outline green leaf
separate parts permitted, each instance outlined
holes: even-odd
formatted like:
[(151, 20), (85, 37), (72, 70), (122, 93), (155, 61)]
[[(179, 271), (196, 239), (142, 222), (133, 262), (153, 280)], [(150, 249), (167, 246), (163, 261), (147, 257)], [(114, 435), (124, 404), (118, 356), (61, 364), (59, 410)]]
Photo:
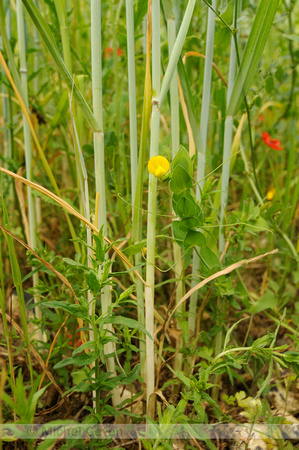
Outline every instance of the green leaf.
[(86, 308), (80, 305), (75, 304), (71, 304), (63, 301), (52, 301), (48, 302), (41, 302), (41, 304), (49, 308), (59, 308), (76, 317), (80, 318), (84, 320), (89, 320), (89, 316), (87, 306)]
[(78, 369), (80, 370), (71, 373), (72, 378), (73, 380), (73, 384), (76, 385), (77, 385), (83, 381), (86, 380), (87, 376), (85, 370), (83, 369)]
[(181, 192), (181, 193), (177, 195), (178, 194), (173, 194), (172, 205), (173, 203), (173, 208), (176, 214), (180, 216), (181, 218), (188, 217), (196, 216), (197, 217), (201, 214), (201, 210), (196, 200), (190, 191)]
[(94, 270), (90, 269), (91, 270), (87, 273), (86, 278), (89, 288), (92, 293), (98, 293), (102, 287), (102, 284), (101, 279), (98, 273)]
[(152, 339), (152, 338), (148, 331), (137, 321), (136, 320), (121, 316), (117, 316), (111, 317), (112, 316), (108, 316), (104, 319), (104, 323), (115, 324), (126, 326), (130, 328), (135, 328), (139, 329), (143, 332), (150, 338)]
[(282, 36), (290, 40), (294, 41), (299, 44), (299, 36), (292, 34), (282, 34)]
[(122, 249), (122, 252), (127, 255), (132, 256), (142, 252), (143, 249), (146, 245), (146, 239), (143, 240), (135, 244)]
[(206, 246), (202, 248), (200, 253), (200, 257), (203, 262), (210, 270), (214, 267), (219, 267), (221, 266), (220, 261), (217, 255), (207, 246)]
[(237, 75), (230, 100), (227, 110), (227, 115), (235, 115), (240, 108), (244, 97), (247, 93), (251, 85), (259, 64), (270, 30), (277, 8), (279, 0), (261, 0), (256, 14), (240, 66)]
[(188, 248), (189, 247), (196, 246), (201, 247), (205, 245), (206, 243), (206, 239), (203, 233), (199, 231), (191, 230), (189, 230), (185, 238), (184, 242), (184, 246)]
[(230, 339), (231, 334), (234, 329), (235, 329), (238, 324), (244, 320), (250, 319), (248, 318), (250, 317), (246, 317), (244, 318), (243, 318), (238, 321), (229, 328), (226, 335), (223, 347), (223, 351), (225, 351)]
[(177, 377), (184, 385), (190, 389), (191, 389), (191, 380), (182, 373), (182, 372), (178, 370), (176, 371), (175, 372), (175, 373)]
[(134, 25), (135, 31), (141, 23), (143, 19), (147, 12), (148, 6), (147, 2), (143, 0), (138, 0), (137, 4), (137, 8), (136, 12), (134, 16)]
[[(102, 235), (100, 235), (94, 234), (93, 236), (96, 246), (96, 258), (99, 263), (102, 264), (105, 259), (105, 245), (104, 240)], [(102, 229), (101, 230), (102, 232)]]
[(246, 230), (253, 232), (260, 232), (269, 230), (270, 228), (268, 223), (263, 217), (259, 216), (254, 222), (250, 224), (246, 224)]
[(189, 339), (189, 324), (187, 320), (180, 320), (179, 322), (181, 330), (182, 330), (183, 338), (184, 342), (187, 343)]
[(184, 245), (184, 241), (186, 236), (186, 232), (183, 232), (180, 228), (180, 221), (176, 220), (174, 220), (173, 219), (172, 224), (173, 235), (178, 244), (181, 248), (185, 249)]
[[(118, 303), (121, 302), (125, 302), (127, 298), (135, 289), (135, 287), (136, 286), (132, 285), (131, 286), (121, 293), (118, 299)], [(135, 299), (134, 302), (135, 303), (136, 303)]]
[(73, 260), (69, 258), (63, 258), (63, 261), (67, 263), (69, 265), (74, 266), (80, 269), (84, 270), (88, 270), (88, 268), (84, 265), (83, 264)]
[(271, 291), (268, 291), (248, 310), (252, 314), (256, 314), (267, 309), (272, 309), (276, 307), (278, 303), (278, 299), (275, 296)]
[(182, 219), (179, 224), (179, 226), (182, 231), (187, 232), (193, 228), (195, 228), (199, 227), (202, 223), (195, 217), (190, 217), (188, 218)]
[(141, 368), (141, 364), (139, 363), (135, 365), (135, 366), (131, 372), (125, 375), (120, 375), (120, 379), (123, 384), (127, 384), (128, 385), (134, 382), (135, 382), (139, 375)]
[(53, 369), (56, 369), (64, 367), (68, 365), (70, 365), (83, 366), (92, 364), (95, 360), (99, 358), (100, 354), (100, 351), (96, 351), (98, 352), (83, 353), (77, 356), (73, 356), (69, 358), (64, 359), (56, 364)]
[(192, 179), (184, 167), (177, 165), (173, 171), (172, 172), (170, 187), (173, 193), (178, 194), (179, 194), (185, 190), (192, 187), (193, 185)]
[(172, 172), (177, 166), (179, 166), (185, 169), (185, 170), (189, 175), (191, 178), (193, 175), (193, 169), (191, 159), (188, 152), (187, 151), (183, 146), (180, 146), (180, 148), (175, 157), (173, 160), (171, 168), (172, 168)]
[(181, 57), (178, 62), (178, 66), (177, 67), (180, 80), (186, 104), (188, 111), (189, 119), (192, 130), (193, 135), (197, 151), (199, 151), (202, 147), (200, 139), (199, 127), (197, 121), (197, 112), (193, 100), (193, 96), (191, 91), (190, 84), (186, 71), (185, 66), (182, 61)]
[(51, 121), (50, 125), (52, 129), (55, 129), (65, 117), (67, 110), (69, 106), (69, 101), (68, 92), (66, 89), (61, 96), (60, 98), (54, 114)]

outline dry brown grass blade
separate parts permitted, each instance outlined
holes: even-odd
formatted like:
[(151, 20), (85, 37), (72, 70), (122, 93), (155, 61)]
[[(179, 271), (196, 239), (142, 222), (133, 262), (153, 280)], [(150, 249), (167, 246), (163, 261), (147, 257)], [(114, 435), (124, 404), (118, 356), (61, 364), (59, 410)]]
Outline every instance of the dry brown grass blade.
[[(187, 57), (194, 56), (200, 57), (204, 59), (205, 59), (205, 55), (195, 51), (190, 51), (186, 53), (183, 58), (183, 62), (185, 65), (185, 61)], [(215, 70), (225, 86), (227, 87), (227, 83), (225, 79), (217, 65), (213, 62), (212, 61), (212, 65)]]
[[(22, 217), (25, 230), (26, 238), (29, 245), (31, 245), (30, 236), (29, 224), (26, 212), (24, 194), (22, 188), (22, 184), (19, 180), (15, 180), (15, 184), (17, 196), (19, 201), (21, 212)], [(18, 175), (19, 173), (19, 176), (22, 169), (21, 166), (18, 171)]]
[[(99, 233), (99, 229), (96, 227), (87, 219), (77, 211), (68, 203), (47, 189), (40, 185), (24, 178), (17, 174), (1, 167), (0, 166), (0, 171), (18, 180), (36, 190), (42, 194), (50, 198), (61, 206), (65, 210), (71, 214), (75, 216), (83, 222), (97, 234)], [(130, 262), (112, 243), (108, 238), (104, 236), (105, 241), (110, 245), (112, 245), (113, 249), (129, 268), (133, 268), (133, 266)], [(134, 270), (135, 274), (146, 287), (147, 285), (144, 280), (138, 272)]]
[[(49, 263), (43, 259), (28, 245), (10, 231), (3, 226), (1, 224), (0, 227), (3, 231), (4, 232), (12, 237), (29, 251), (43, 264), (59, 278), (70, 290), (74, 298), (75, 303), (79, 305), (79, 302), (73, 289), (71, 285), (68, 280)], [(83, 343), (87, 342), (83, 331), (80, 332), (80, 336)], [(83, 327), (83, 323), (82, 319), (78, 318), (77, 317), (78, 324), (80, 328)]]
[(222, 270), (217, 272), (199, 283), (191, 289), (185, 295), (178, 303), (170, 315), (165, 325), (165, 329), (167, 329), (170, 321), (174, 313), (195, 291), (200, 289), (211, 281), (223, 275), (226, 275), (239, 268), (250, 263), (257, 261), (267, 256), (272, 255), (278, 253), (279, 249), (275, 249), (275, 250), (268, 252), (250, 259), (246, 260), (242, 260), (238, 262), (233, 264)]
[[(59, 335), (69, 316), (67, 316), (56, 333), (53, 340), (51, 345), (50, 348), (46, 363), (45, 364), (46, 367), (48, 367), (50, 358), (56, 342)], [(43, 373), (39, 384), (39, 389), (41, 388), (43, 380), (44, 380), (45, 374), (46, 373)]]
[(195, 153), (195, 143), (193, 135), (192, 129), (189, 118), (188, 109), (185, 100), (184, 95), (179, 76), (178, 77), (178, 85), (179, 93), (181, 104), (181, 106), (187, 129), (189, 141), (189, 154), (191, 158)]

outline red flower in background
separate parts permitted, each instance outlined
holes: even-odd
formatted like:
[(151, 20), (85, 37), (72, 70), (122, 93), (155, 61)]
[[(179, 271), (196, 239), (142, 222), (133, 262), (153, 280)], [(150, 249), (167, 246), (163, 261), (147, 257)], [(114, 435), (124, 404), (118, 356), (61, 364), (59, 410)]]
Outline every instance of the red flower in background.
[[(104, 50), (104, 56), (103, 54), (104, 59), (107, 59), (112, 57), (113, 53), (113, 48), (111, 47), (106, 47)], [(117, 56), (121, 56), (125, 53), (124, 52), (122, 49), (118, 48), (117, 51)]]
[(103, 54), (104, 59), (108, 59), (107, 58), (112, 56), (113, 52), (113, 48), (111, 47), (106, 47), (104, 50), (104, 56)]
[[(74, 346), (77, 348), (81, 346), (82, 344), (82, 342), (80, 338), (77, 338), (73, 336), (74, 335), (70, 333), (69, 335), (68, 333), (69, 342), (74, 341)], [(79, 332), (76, 334), (80, 336), (80, 333)], [(77, 327), (77, 331), (78, 329), (80, 327)]]
[(268, 133), (264, 132), (262, 132), (262, 138), (265, 144), (275, 150), (280, 151), (282, 150), (282, 147), (280, 147), (280, 141), (276, 139), (271, 139), (270, 135)]

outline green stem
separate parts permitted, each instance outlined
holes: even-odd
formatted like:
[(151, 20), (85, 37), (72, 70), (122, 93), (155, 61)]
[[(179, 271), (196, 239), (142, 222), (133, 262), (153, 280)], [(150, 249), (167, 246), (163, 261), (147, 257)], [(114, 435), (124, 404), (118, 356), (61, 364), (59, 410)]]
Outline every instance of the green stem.
[[(146, 355), (147, 413), (151, 418), (154, 418), (154, 410), (153, 403), (150, 398), (154, 392), (155, 384), (154, 344), (154, 301), (155, 279), (155, 245), (156, 223), (157, 180), (154, 175), (149, 174), (148, 212), (147, 239), (146, 285), (145, 290), (145, 304), (146, 318), (145, 316), (146, 329), (152, 338), (146, 337)], [(152, 96), (151, 136), (150, 151), (150, 158), (158, 155), (160, 120), (160, 111), (158, 98), (160, 93), (160, 67), (161, 62), (160, 49), (160, 0), (152, 0), (152, 81)]]
[[(94, 116), (99, 126), (101, 131), (94, 131), (93, 135), (94, 143), (96, 193), (99, 193), (99, 205), (98, 228), (103, 227), (103, 233), (106, 234), (107, 227), (106, 218), (106, 199), (105, 176), (104, 145), (103, 120), (102, 99), (102, 75), (101, 52), (101, 2), (97, 0), (91, 0), (91, 46), (92, 68), (92, 92)], [(110, 286), (105, 286), (101, 293), (102, 314), (106, 314), (111, 303), (111, 295)], [(107, 369), (109, 372), (116, 373), (114, 357), (110, 357), (106, 359)], [(119, 390), (115, 389), (112, 395), (112, 401), (114, 406), (120, 403)], [(105, 345), (105, 354), (113, 354), (113, 345), (111, 341)]]
[(69, 72), (72, 74), (72, 63), (68, 31), (67, 26), (67, 22), (66, 7), (65, 0), (54, 0), (55, 6), (60, 27), (61, 36), (62, 44), (63, 49), (64, 61)]
[(131, 181), (132, 203), (133, 205), (135, 200), (136, 184), (138, 165), (137, 140), (137, 124), (136, 101), (136, 88), (135, 65), (135, 55), (134, 32), (134, 13), (133, 0), (126, 0), (127, 37), (128, 68), (129, 99), (129, 107), (130, 129), (130, 145), (131, 167)]
[[(199, 136), (200, 148), (197, 148), (197, 173), (196, 196), (200, 203), (201, 197), (201, 190), (204, 184), (206, 151), (207, 141), (208, 123), (210, 106), (210, 102), (212, 78), (213, 47), (214, 43), (215, 23), (215, 15), (213, 11), (216, 7), (216, 0), (213, 0), (212, 5), (212, 9), (208, 9), (208, 16), (207, 31), (205, 55), (203, 90)], [(190, 297), (189, 316), (189, 329), (195, 334), (196, 317), (198, 298), (198, 290)], [(200, 266), (199, 249), (193, 249), (193, 256), (192, 278), (191, 289), (196, 285), (196, 276)]]
[[(174, 159), (179, 149), (180, 141), (179, 103), (178, 88), (178, 80), (177, 67), (175, 67), (174, 73), (170, 85), (170, 97), (171, 119), (171, 125), (172, 159)], [(184, 284), (182, 278), (184, 270), (182, 251), (178, 244), (174, 239), (173, 243), (174, 269), (175, 277), (179, 279), (176, 285), (176, 305), (184, 295)], [(168, 14), (167, 19), (168, 43), (169, 58), (171, 61), (171, 56), (174, 49), (176, 38), (175, 17), (169, 9)], [(174, 363), (175, 370), (181, 370), (183, 361), (183, 353), (177, 353)], [(184, 305), (182, 305), (178, 312), (183, 313), (185, 309)], [(183, 348), (183, 339), (181, 336), (179, 347)], [(177, 329), (180, 329), (179, 324)]]
[[(135, 198), (133, 212), (132, 235), (132, 240), (134, 244), (140, 242), (142, 239), (142, 209), (143, 187), (143, 181), (147, 142), (149, 131), (149, 124), (151, 112), (151, 88), (150, 65), (151, 30), (151, 14), (148, 13), (147, 24), (147, 44), (146, 61), (143, 109), (141, 131), (139, 154), (138, 167), (138, 171), (136, 183), (136, 191), (134, 197)], [(145, 327), (144, 296), (143, 285), (139, 279), (136, 280), (136, 285), (138, 309), (138, 321)], [(146, 379), (146, 355), (145, 336), (143, 332), (139, 329), (140, 350), (141, 374), (144, 380)], [(141, 252), (135, 256), (135, 266), (139, 265), (141, 262)], [(138, 268), (138, 273), (142, 273), (141, 268)]]

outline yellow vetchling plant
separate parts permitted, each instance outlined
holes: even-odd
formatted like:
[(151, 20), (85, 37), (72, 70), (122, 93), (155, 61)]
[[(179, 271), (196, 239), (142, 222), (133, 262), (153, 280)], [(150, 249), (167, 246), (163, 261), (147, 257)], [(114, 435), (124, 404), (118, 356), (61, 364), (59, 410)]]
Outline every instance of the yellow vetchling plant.
[(164, 157), (159, 155), (160, 156), (155, 156), (150, 159), (148, 163), (148, 171), (152, 174), (158, 178), (162, 178), (169, 171), (170, 165), (169, 161)]

